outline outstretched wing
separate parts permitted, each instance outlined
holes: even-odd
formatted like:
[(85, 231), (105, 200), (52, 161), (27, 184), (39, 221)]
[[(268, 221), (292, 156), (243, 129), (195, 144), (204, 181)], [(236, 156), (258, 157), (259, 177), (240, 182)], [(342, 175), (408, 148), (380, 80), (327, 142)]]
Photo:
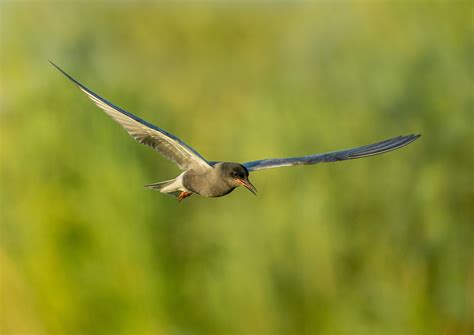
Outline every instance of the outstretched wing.
[(356, 148), (319, 154), (299, 157), (268, 159), (260, 160), (249, 162), (242, 164), (250, 171), (254, 171), (264, 169), (288, 166), (303, 165), (316, 164), (322, 162), (331, 162), (345, 160), (354, 159), (376, 155), (391, 151), (405, 146), (414, 141), (422, 135), (413, 135), (401, 136), (376, 143)]
[(99, 107), (110, 116), (126, 130), (130, 135), (141, 143), (151, 147), (168, 159), (176, 163), (181, 170), (198, 169), (207, 169), (212, 167), (209, 164), (199, 153), (172, 134), (124, 110), (101, 97), (76, 80), (51, 61), (50, 63), (55, 67), (74, 83)]

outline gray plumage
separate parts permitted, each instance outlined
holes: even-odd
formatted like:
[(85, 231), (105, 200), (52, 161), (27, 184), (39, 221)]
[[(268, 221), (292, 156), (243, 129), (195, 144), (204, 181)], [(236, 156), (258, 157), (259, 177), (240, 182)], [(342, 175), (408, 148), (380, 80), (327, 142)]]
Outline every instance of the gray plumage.
[(197, 152), (174, 135), (124, 110), (98, 95), (76, 80), (52, 62), (49, 62), (54, 66), (79, 87), (94, 103), (123, 127), (124, 127), (129, 134), (141, 143), (151, 147), (159, 152), (165, 157), (177, 164), (180, 169), (184, 170), (204, 168), (205, 169), (210, 167), (206, 160)]
[(174, 135), (124, 110), (98, 95), (76, 80), (56, 65), (49, 62), (75, 84), (101, 109), (124, 128), (133, 138), (157, 151), (165, 157), (175, 163), (184, 172), (174, 179), (147, 185), (146, 186), (174, 196), (181, 200), (193, 194), (197, 194), (209, 197), (216, 197), (223, 196), (231, 192), (238, 186), (243, 186), (256, 195), (256, 190), (249, 180), (249, 172), (265, 169), (288, 166), (316, 164), (322, 162), (331, 162), (366, 157), (380, 154), (401, 148), (416, 140), (420, 135), (401, 136), (380, 142), (356, 148), (325, 153), (298, 157), (267, 159), (248, 162), (243, 164), (228, 162), (218, 162), (208, 161), (195, 150)]
[(254, 171), (264, 169), (289, 166), (317, 164), (323, 162), (333, 162), (337, 161), (361, 158), (380, 154), (401, 148), (416, 140), (416, 139), (422, 135), (410, 135), (406, 136), (401, 136), (376, 143), (360, 147), (349, 149), (325, 153), (298, 157), (281, 158), (260, 160), (244, 163), (242, 164), (250, 171)]

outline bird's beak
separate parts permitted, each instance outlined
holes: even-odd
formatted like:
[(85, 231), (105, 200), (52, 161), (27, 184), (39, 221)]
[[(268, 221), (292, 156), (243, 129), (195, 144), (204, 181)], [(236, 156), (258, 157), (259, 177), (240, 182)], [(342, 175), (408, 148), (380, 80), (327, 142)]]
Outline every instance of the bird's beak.
[(238, 183), (246, 188), (255, 195), (257, 194), (257, 190), (248, 179), (236, 179), (237, 183)]

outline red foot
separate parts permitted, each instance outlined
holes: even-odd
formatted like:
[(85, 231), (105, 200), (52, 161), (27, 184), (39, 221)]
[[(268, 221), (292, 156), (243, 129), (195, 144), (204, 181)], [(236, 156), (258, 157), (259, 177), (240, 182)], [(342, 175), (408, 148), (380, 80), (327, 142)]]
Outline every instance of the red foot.
[(180, 202), (187, 197), (191, 196), (194, 193), (190, 192), (186, 192), (182, 191), (177, 198), (178, 200), (178, 202)]

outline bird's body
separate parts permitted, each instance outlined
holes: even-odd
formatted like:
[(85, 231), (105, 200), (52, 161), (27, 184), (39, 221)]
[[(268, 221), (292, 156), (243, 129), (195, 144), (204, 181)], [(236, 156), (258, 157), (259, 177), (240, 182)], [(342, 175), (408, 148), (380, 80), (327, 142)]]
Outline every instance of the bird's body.
[(218, 162), (213, 164), (211, 169), (205, 169), (189, 170), (184, 172), (174, 179), (168, 181), (147, 185), (146, 186), (153, 189), (159, 189), (162, 193), (173, 194), (179, 192), (178, 197), (181, 192), (201, 195), (207, 197), (220, 197), (228, 194), (243, 183), (237, 180), (247, 180), (251, 191), (255, 193), (255, 190), (248, 180), (248, 170), (241, 164), (229, 162)]
[[(228, 163), (219, 162), (213, 166), (213, 169), (204, 173), (195, 173), (192, 171), (187, 172), (183, 177), (183, 182), (191, 192), (199, 194), (208, 197), (218, 197), (226, 195), (233, 191), (239, 185), (234, 182), (232, 176), (227, 173), (226, 167), (234, 167), (242, 169), (246, 173), (243, 173), (242, 178), (247, 179), (249, 174), (243, 166), (237, 163)], [(224, 177), (228, 175), (228, 179)]]
[(256, 188), (249, 182), (249, 172), (270, 168), (289, 166), (315, 164), (322, 162), (330, 162), (360, 158), (385, 153), (402, 147), (416, 140), (420, 135), (401, 136), (365, 146), (349, 149), (320, 154), (296, 157), (258, 160), (241, 164), (230, 162), (208, 161), (196, 151), (174, 135), (124, 110), (101, 97), (70, 76), (55, 64), (50, 62), (54, 66), (73, 82), (99, 107), (123, 127), (133, 137), (141, 143), (151, 147), (168, 159), (174, 162), (183, 172), (174, 179), (147, 185), (149, 188), (158, 190), (163, 193), (175, 196), (179, 201), (193, 194), (197, 194), (207, 197), (218, 197), (226, 195), (233, 191), (236, 187), (243, 186), (256, 195)]

